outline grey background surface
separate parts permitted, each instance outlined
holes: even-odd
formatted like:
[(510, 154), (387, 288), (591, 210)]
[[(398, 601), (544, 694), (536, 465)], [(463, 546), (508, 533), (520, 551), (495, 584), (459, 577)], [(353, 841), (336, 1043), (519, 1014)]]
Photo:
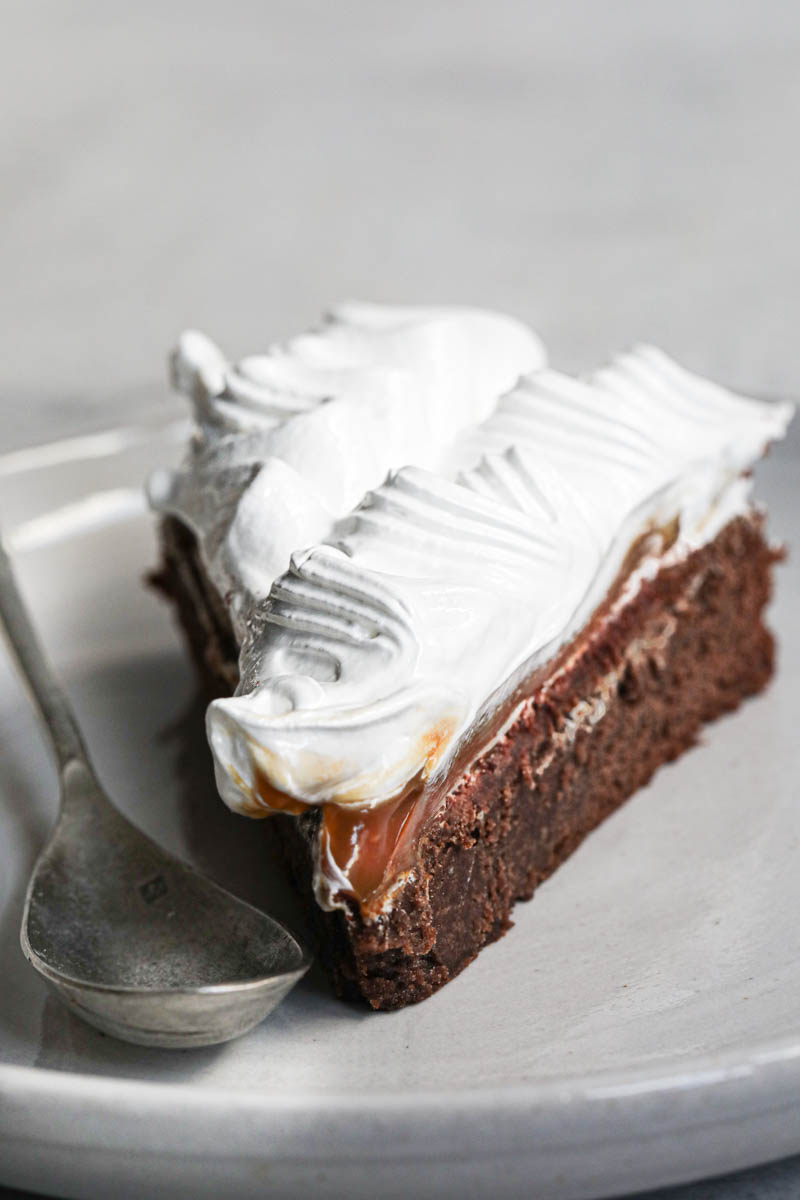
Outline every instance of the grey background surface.
[[(792, 0), (549, 0), (410, 0), (395, 5), (367, 0), (129, 4), (32, 0), (4, 6), (0, 67), (0, 450), (134, 418), (157, 402), (165, 352), (179, 330), (190, 323), (208, 331), (232, 354), (251, 352), (315, 320), (320, 310), (338, 297), (492, 305), (520, 315), (544, 334), (556, 365), (580, 370), (635, 340), (655, 340), (689, 365), (747, 390), (791, 395), (800, 391), (797, 321), (800, 314), (800, 6)], [(723, 1181), (657, 1194), (683, 1200), (776, 1200), (800, 1195), (800, 1160)]]

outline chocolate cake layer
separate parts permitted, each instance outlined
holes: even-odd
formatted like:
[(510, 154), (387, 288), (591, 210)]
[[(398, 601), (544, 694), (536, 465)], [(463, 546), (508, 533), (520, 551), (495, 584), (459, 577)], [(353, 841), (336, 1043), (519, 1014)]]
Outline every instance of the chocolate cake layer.
[[(632, 599), (589, 628), (561, 667), (528, 698), (510, 728), (473, 763), (422, 827), (411, 868), (386, 911), (364, 912), (354, 900), (345, 911), (323, 912), (314, 902), (311, 886), (319, 813), (271, 819), (296, 882), (306, 894), (320, 934), (319, 954), (341, 994), (364, 997), (375, 1009), (393, 1009), (424, 999), (460, 972), (484, 946), (509, 930), (514, 902), (528, 898), (596, 825), (650, 778), (656, 768), (692, 745), (702, 725), (736, 706), (767, 683), (773, 668), (773, 641), (761, 618), (770, 594), (770, 567), (780, 555), (765, 542), (762, 517), (754, 514), (731, 521), (713, 541), (644, 582)], [(236, 681), (236, 649), (223, 604), (204, 575), (191, 534), (173, 517), (162, 522), (163, 566), (153, 581), (175, 602), (196, 662), (214, 694), (230, 693)]]

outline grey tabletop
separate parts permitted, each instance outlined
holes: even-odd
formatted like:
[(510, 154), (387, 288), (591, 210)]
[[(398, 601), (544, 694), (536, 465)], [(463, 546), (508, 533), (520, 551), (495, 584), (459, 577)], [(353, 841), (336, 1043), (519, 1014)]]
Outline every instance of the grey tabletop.
[[(311, 322), (335, 298), (471, 303), (515, 312), (542, 332), (557, 366), (586, 368), (634, 340), (654, 340), (696, 369), (756, 392), (790, 394), (800, 390), (796, 327), (800, 297), (800, 159), (800, 6), (789, 0), (671, 0), (670, 4), (585, 0), (410, 0), (394, 6), (368, 0), (125, 4), (38, 0), (4, 7), (0, 55), (0, 253), (4, 285), (0, 293), (0, 450), (131, 418), (154, 403), (166, 348), (186, 324), (206, 329), (233, 355), (252, 351)], [(684, 1200), (770, 1199), (800, 1195), (800, 1159), (721, 1181), (659, 1194)]]
[[(800, 1157), (722, 1178), (673, 1188), (661, 1189), (640, 1195), (639, 1200), (795, 1200), (800, 1190)], [(0, 1200), (27, 1200), (33, 1194), (0, 1187)]]

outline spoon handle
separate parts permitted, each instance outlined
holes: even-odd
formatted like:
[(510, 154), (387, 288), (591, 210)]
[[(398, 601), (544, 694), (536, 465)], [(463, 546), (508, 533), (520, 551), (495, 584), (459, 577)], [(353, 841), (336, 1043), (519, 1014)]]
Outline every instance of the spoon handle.
[(60, 771), (73, 759), (87, 763), (87, 753), (71, 708), (46, 658), (18, 587), (6, 547), (0, 532), (0, 624), (52, 742)]

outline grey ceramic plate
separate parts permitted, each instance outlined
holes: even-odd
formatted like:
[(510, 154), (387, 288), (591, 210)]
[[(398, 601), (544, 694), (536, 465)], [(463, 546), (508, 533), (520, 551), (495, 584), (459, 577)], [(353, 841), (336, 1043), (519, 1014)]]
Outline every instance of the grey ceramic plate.
[[(782, 567), (773, 621), (781, 637), (780, 673), (769, 692), (708, 731), (701, 746), (670, 767), (601, 828), (516, 917), (516, 928), (435, 998), (395, 1015), (373, 1015), (335, 1001), (314, 972), (254, 1034), (223, 1048), (183, 1053), (144, 1050), (109, 1040), (67, 1014), (23, 961), (16, 942), (26, 878), (55, 811), (55, 779), (34, 721), (4, 658), (0, 670), (0, 1182), (77, 1197), (204, 1196), (386, 1196), (475, 1194), (592, 1197), (728, 1170), (800, 1150), (800, 806), (798, 802), (800, 643), (793, 618), (800, 606), (798, 565)], [(177, 454), (180, 429), (111, 434), (0, 460), (0, 499), (5, 522), (14, 527), (22, 582), (85, 725), (103, 780), (146, 830), (240, 894), (296, 924), (293, 902), (280, 883), (264, 825), (231, 816), (216, 800), (192, 676), (168, 612), (140, 583), (155, 554), (152, 529), (136, 490), (148, 468)], [(772, 506), (774, 532), (790, 539), (798, 515), (798, 439), (776, 451), (761, 472), (762, 493)]]

